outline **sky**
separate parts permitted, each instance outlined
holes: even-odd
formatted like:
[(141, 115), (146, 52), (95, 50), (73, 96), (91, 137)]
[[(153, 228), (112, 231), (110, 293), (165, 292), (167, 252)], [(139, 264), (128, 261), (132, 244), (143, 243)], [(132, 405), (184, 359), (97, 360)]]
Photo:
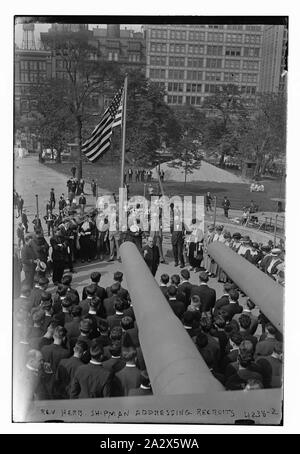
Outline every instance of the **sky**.
[[(46, 24), (36, 23), (35, 26), (35, 40), (36, 44), (37, 44), (40, 38), (40, 33), (43, 32), (47, 32), (48, 30), (51, 26), (51, 24)], [(16, 24), (15, 27), (15, 43), (20, 47), (22, 43), (23, 33), (23, 31), (22, 24)], [(121, 27), (122, 29), (126, 27), (132, 29), (136, 30), (134, 31), (139, 31), (141, 26), (136, 24), (122, 24)], [(89, 27), (90, 30), (97, 27), (97, 24), (90, 24)], [(104, 28), (106, 24), (98, 24), (99, 26)]]

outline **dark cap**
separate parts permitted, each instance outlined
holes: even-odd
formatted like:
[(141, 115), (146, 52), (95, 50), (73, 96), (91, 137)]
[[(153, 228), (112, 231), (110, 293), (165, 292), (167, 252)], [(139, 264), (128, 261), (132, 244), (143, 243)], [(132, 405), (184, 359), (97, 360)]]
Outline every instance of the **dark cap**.
[(62, 279), (62, 284), (66, 285), (70, 285), (72, 281), (72, 276), (71, 274), (67, 274), (63, 276)]

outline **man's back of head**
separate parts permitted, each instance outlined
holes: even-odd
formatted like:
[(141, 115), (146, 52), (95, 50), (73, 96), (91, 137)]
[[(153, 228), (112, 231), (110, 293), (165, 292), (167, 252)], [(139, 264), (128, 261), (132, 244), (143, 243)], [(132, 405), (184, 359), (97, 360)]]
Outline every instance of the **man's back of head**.
[(202, 272), (199, 273), (199, 277), (200, 283), (207, 283), (209, 280), (207, 273), (202, 271)]
[(113, 284), (110, 289), (111, 289), (111, 291), (113, 295), (117, 295), (119, 291), (121, 286), (119, 282), (117, 282)]
[(96, 284), (98, 284), (101, 278), (101, 273), (96, 271), (97, 272), (92, 272), (90, 276), (92, 282)]
[(169, 280), (170, 279), (168, 274), (164, 273), (165, 274), (162, 274), (160, 279), (163, 284), (166, 285), (168, 284)]
[(116, 282), (120, 282), (121, 283), (123, 279), (123, 273), (119, 271), (118, 271), (114, 273), (114, 279)]
[(170, 285), (168, 289), (168, 294), (169, 298), (173, 298), (176, 297), (177, 293), (177, 289), (174, 285)]
[(231, 289), (229, 292), (229, 296), (232, 301), (237, 302), (239, 298), (239, 294), (238, 290), (234, 289)]

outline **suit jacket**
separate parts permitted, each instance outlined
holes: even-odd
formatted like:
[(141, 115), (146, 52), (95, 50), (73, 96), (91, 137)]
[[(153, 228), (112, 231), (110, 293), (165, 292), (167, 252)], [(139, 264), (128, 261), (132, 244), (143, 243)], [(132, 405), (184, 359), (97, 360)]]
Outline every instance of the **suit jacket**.
[(126, 363), (126, 361), (121, 358), (114, 358), (112, 357), (102, 362), (103, 366), (103, 367), (113, 373), (117, 373), (118, 372), (125, 367)]
[(69, 358), (63, 359), (59, 362), (58, 367), (56, 373), (56, 386), (58, 394), (60, 399), (66, 399), (70, 398), (70, 386), (76, 372), (79, 367), (83, 365), (83, 363), (80, 358), (79, 358), (73, 356)]
[(111, 372), (104, 368), (102, 364), (94, 364), (90, 362), (90, 363), (80, 366), (76, 371), (73, 380), (71, 384), (70, 393), (70, 399), (79, 398), (90, 398), (111, 397), (111, 392), (112, 376)]
[(40, 306), (39, 305), (41, 301), (41, 296), (44, 290), (36, 286), (34, 286), (31, 292), (30, 297), (31, 305), (32, 309), (34, 307)]
[(139, 347), (140, 345), (138, 334), (138, 330), (137, 327), (136, 327), (126, 330), (126, 332), (130, 337), (133, 344), (135, 348)]
[(177, 300), (169, 300), (169, 304), (176, 316), (180, 319), (181, 319), (185, 311), (185, 306), (183, 302), (176, 299)]
[(75, 317), (77, 318), (72, 320), (72, 321), (65, 323), (65, 325), (64, 326), (67, 331), (67, 335), (69, 339), (75, 337), (79, 337), (80, 333), (79, 324), (80, 326), (80, 318), (78, 317), (79, 318)]
[(34, 262), (34, 261), (37, 257), (32, 246), (26, 245), (25, 244), (21, 250), (21, 258), (24, 271), (31, 271), (35, 269), (36, 265)]
[[(120, 297), (126, 301), (130, 301), (130, 296), (128, 290), (124, 288), (121, 286), (118, 292), (118, 296)], [(106, 289), (107, 297), (109, 298), (113, 295), (110, 287), (107, 287)]]
[(183, 231), (176, 231), (174, 230), (171, 235), (171, 244), (174, 245), (178, 244), (179, 243), (183, 244), (184, 240)]
[(201, 302), (201, 306), (202, 312), (205, 312), (210, 311), (214, 308), (216, 300), (216, 294), (215, 290), (211, 288), (207, 285), (196, 285), (192, 287), (191, 292), (191, 296), (196, 295), (194, 294), (199, 295)]
[(268, 387), (274, 388), (278, 388), (282, 386), (282, 363), (280, 360), (269, 355), (270, 356), (259, 356), (256, 361), (257, 364), (264, 370), (264, 374), (267, 378), (268, 382)]
[(107, 317), (107, 322), (110, 328), (110, 330), (115, 326), (120, 326), (121, 321), (124, 316), (123, 312), (122, 314), (119, 315), (117, 314), (112, 315)]
[(69, 358), (70, 354), (69, 350), (66, 349), (60, 345), (52, 344), (48, 345), (46, 345), (42, 348), (41, 352), (43, 356), (44, 361), (50, 363), (53, 372), (56, 373), (57, 368), (60, 361), (61, 360), (65, 358)]
[(106, 313), (106, 317), (110, 316), (115, 314), (114, 304), (116, 300), (117, 296), (115, 295), (111, 295), (113, 296), (104, 299), (103, 303), (104, 309)]
[(115, 391), (114, 395), (121, 396), (128, 396), (130, 389), (138, 388), (141, 383), (141, 374), (140, 370), (136, 367), (128, 367), (126, 366), (116, 374)]
[(151, 249), (147, 244), (142, 250), (142, 254), (147, 265), (151, 270), (157, 268), (159, 264), (160, 258), (158, 246), (154, 245)]
[[(96, 291), (95, 296), (99, 297), (101, 301), (102, 303), (107, 296), (107, 293), (105, 289), (94, 283), (92, 284), (96, 289)], [(87, 294), (86, 289), (88, 287), (84, 287), (82, 293), (82, 300), (84, 300), (87, 298)]]
[(191, 293), (193, 286), (190, 282), (187, 281), (182, 283), (178, 286), (178, 293), (183, 294), (184, 296), (184, 300), (186, 308), (190, 303), (191, 299)]

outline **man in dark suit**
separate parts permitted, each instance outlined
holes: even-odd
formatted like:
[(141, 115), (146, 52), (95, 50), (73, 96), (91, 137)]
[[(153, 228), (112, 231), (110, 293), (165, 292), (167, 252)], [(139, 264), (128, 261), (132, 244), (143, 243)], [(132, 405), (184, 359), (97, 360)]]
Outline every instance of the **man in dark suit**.
[(184, 268), (185, 264), (184, 263), (183, 251), (184, 237), (184, 228), (183, 224), (178, 216), (174, 216), (174, 226), (170, 229), (172, 230), (171, 237), (171, 241), (175, 263), (175, 266), (178, 266), (180, 260), (180, 268)]
[(177, 290), (175, 286), (171, 285), (168, 289), (168, 300), (169, 304), (176, 316), (180, 319), (182, 318), (183, 314), (185, 311), (185, 306), (183, 302), (177, 299)]
[(108, 347), (111, 357), (103, 362), (103, 367), (113, 373), (117, 373), (118, 372), (125, 367), (126, 363), (124, 359), (121, 356), (121, 344), (120, 340), (116, 340)]
[(180, 272), (182, 280), (178, 287), (178, 292), (184, 294), (185, 298), (185, 301), (186, 309), (189, 304), (190, 304), (191, 298), (191, 292), (193, 285), (189, 282), (190, 276), (190, 272), (186, 269), (184, 269)]
[(72, 280), (73, 278), (71, 274), (67, 274), (62, 277), (62, 284), (67, 286), (67, 292), (72, 292), (76, 297), (76, 305), (79, 304), (80, 299), (79, 296), (78, 291), (71, 286)]
[(126, 362), (126, 366), (115, 375), (114, 394), (116, 396), (128, 396), (130, 389), (135, 389), (139, 387), (141, 383), (141, 371), (137, 368), (136, 363), (136, 351), (133, 347), (128, 347), (123, 349), (123, 358)]
[(41, 299), (42, 294), (47, 290), (49, 282), (48, 278), (44, 277), (39, 278), (37, 285), (36, 283), (33, 289), (30, 296), (31, 304), (32, 307), (36, 307), (40, 305)]
[(33, 283), (36, 265), (37, 256), (36, 255), (32, 246), (32, 237), (30, 236), (26, 236), (25, 239), (25, 244), (21, 250), (21, 259), (25, 275), (25, 279), (28, 284), (29, 284), (31, 288), (33, 287)]
[(73, 320), (69, 322), (65, 323), (65, 328), (67, 331), (67, 335), (68, 339), (75, 338), (79, 337), (80, 333), (80, 324), (82, 312), (82, 308), (78, 305), (76, 305), (71, 308), (71, 315), (73, 318)]
[(209, 287), (207, 283), (208, 283), (209, 279), (206, 273), (207, 272), (201, 272), (199, 273), (200, 285), (198, 286), (193, 286), (191, 290), (191, 296), (195, 294), (199, 295), (201, 303), (202, 311), (203, 313), (207, 313), (211, 314), (216, 302), (216, 294), (215, 290)]
[(229, 292), (229, 303), (226, 305), (222, 306), (221, 310), (221, 314), (223, 318), (227, 321), (231, 321), (234, 315), (237, 314), (241, 313), (243, 311), (243, 307), (238, 303), (239, 294), (238, 290), (232, 288)]
[(82, 316), (85, 316), (88, 312), (90, 308), (90, 302), (95, 295), (96, 291), (96, 289), (94, 285), (88, 285), (90, 286), (86, 287), (86, 293), (87, 297), (79, 303), (79, 305), (82, 309)]
[(102, 361), (103, 357), (103, 348), (101, 343), (98, 339), (94, 339), (91, 344), (90, 349), (90, 353), (91, 359), (89, 363), (81, 366), (76, 370), (73, 380), (71, 384), (70, 395), (70, 399), (79, 398), (93, 398), (110, 397), (111, 395), (112, 373), (103, 367)]
[(161, 275), (160, 282), (160, 288), (165, 297), (168, 299), (168, 294), (167, 296), (168, 291), (168, 287), (169, 279), (170, 279), (168, 274), (165, 273)]
[(67, 260), (67, 247), (62, 235), (59, 230), (50, 240), (50, 243), (52, 247), (53, 274), (52, 278), (54, 285), (56, 285), (61, 282), (62, 277), (64, 272), (65, 265)]
[(124, 308), (124, 302), (122, 299), (118, 299), (115, 303), (114, 306), (115, 310), (115, 314), (107, 317), (107, 322), (111, 330), (114, 326), (119, 326), (121, 325), (121, 321), (124, 316), (123, 310)]
[(267, 324), (266, 325), (266, 332), (267, 336), (262, 340), (261, 340), (257, 343), (256, 348), (255, 355), (257, 358), (261, 356), (267, 356), (272, 354), (274, 349), (274, 345), (278, 342), (277, 337), (276, 339), (277, 332), (276, 328), (270, 323), (269, 323)]
[(141, 383), (139, 388), (134, 388), (130, 389), (128, 395), (131, 396), (138, 396), (153, 395), (149, 377), (147, 372), (148, 371), (145, 370), (141, 371)]
[[(96, 289), (95, 296), (99, 297), (102, 302), (104, 301), (104, 300), (107, 296), (106, 290), (98, 285), (100, 281), (101, 277), (101, 273), (99, 272), (92, 272), (90, 276), (91, 282), (90, 286), (91, 285), (94, 285)], [(87, 298), (86, 287), (83, 288), (82, 296), (82, 300), (86, 299)]]
[(53, 338), (53, 344), (45, 345), (42, 349), (42, 354), (45, 362), (49, 363), (52, 371), (55, 374), (59, 363), (61, 359), (70, 357), (70, 353), (68, 349), (66, 349), (63, 345), (66, 339), (66, 329), (61, 326), (57, 326), (54, 331)]
[(57, 397), (61, 399), (70, 399), (70, 386), (73, 380), (75, 373), (79, 367), (84, 364), (81, 359), (84, 353), (88, 349), (87, 344), (82, 341), (78, 341), (75, 345), (74, 349), (74, 353), (72, 357), (60, 360), (56, 373), (56, 383)]
[[(120, 286), (118, 293), (118, 297), (119, 296), (126, 301), (130, 301), (130, 296), (128, 290), (122, 287), (121, 284), (123, 280), (123, 273), (119, 271), (118, 271), (114, 273), (114, 283), (112, 284), (118, 283)], [(112, 296), (111, 286), (106, 288), (107, 296), (108, 298)]]
[(214, 316), (220, 314), (220, 309), (224, 306), (229, 304), (229, 292), (233, 287), (233, 285), (232, 284), (227, 282), (227, 283), (224, 284), (224, 293), (216, 302), (214, 308)]
[(153, 276), (155, 276), (158, 267), (160, 262), (159, 248), (155, 245), (154, 244), (153, 237), (149, 236), (147, 241), (147, 245), (142, 249), (142, 253), (145, 261)]
[(121, 321), (121, 325), (123, 332), (130, 336), (131, 341), (133, 346), (136, 348), (140, 346), (140, 345), (137, 326), (135, 326), (133, 319), (129, 316), (124, 316)]
[(104, 299), (103, 304), (105, 310), (106, 316), (106, 317), (114, 314), (115, 313), (114, 306), (115, 302), (121, 298), (118, 295), (120, 288), (120, 283), (117, 283), (117, 282), (111, 286), (110, 289), (111, 296), (107, 298)]

